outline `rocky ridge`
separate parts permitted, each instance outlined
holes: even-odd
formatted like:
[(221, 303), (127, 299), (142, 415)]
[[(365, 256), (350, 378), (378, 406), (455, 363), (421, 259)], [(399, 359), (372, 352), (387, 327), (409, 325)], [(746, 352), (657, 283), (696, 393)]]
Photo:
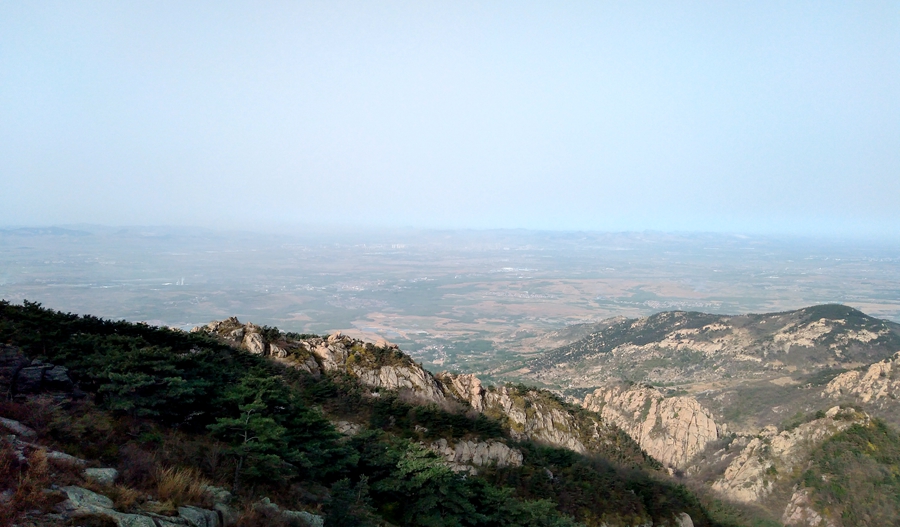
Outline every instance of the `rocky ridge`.
[(851, 371), (840, 374), (827, 384), (821, 396), (833, 398), (851, 397), (862, 403), (870, 403), (877, 406), (882, 406), (886, 404), (897, 404), (900, 399), (900, 351), (891, 358), (872, 364), (864, 370)]
[[(620, 449), (621, 439), (615, 426), (607, 424), (598, 416), (573, 414), (573, 408), (548, 392), (526, 388), (512, 389), (505, 386), (485, 388), (476, 376), (447, 373), (431, 374), (392, 344), (383, 341), (376, 343), (367, 342), (337, 333), (326, 337), (308, 336), (297, 338), (290, 335), (272, 332), (254, 324), (243, 324), (235, 317), (193, 328), (192, 332), (205, 332), (252, 353), (264, 355), (316, 376), (331, 372), (344, 372), (352, 375), (375, 393), (379, 390), (405, 390), (424, 402), (443, 404), (461, 404), (506, 423), (513, 438), (519, 440), (533, 440), (579, 452)], [(634, 444), (630, 455), (640, 451)]]
[(605, 382), (625, 380), (655, 384), (686, 385), (764, 376), (786, 375), (796, 377), (826, 368), (842, 367), (847, 369), (885, 359), (900, 349), (900, 325), (871, 317), (850, 307), (839, 305), (823, 305), (780, 313), (729, 316), (680, 311), (664, 312), (637, 319), (610, 319), (602, 328), (573, 343), (549, 351), (529, 363), (530, 377), (564, 387), (594, 387)]

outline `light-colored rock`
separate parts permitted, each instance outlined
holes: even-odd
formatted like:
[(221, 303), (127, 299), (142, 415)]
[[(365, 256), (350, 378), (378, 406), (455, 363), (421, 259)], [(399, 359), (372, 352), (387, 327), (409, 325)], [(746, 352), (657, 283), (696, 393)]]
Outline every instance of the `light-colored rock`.
[(83, 488), (75, 486), (67, 486), (60, 489), (67, 495), (68, 502), (75, 508), (93, 507), (97, 507), (105, 509), (112, 509), (114, 505), (112, 500), (107, 497)]
[(655, 388), (643, 385), (614, 385), (610, 387), (598, 389), (584, 398), (583, 406), (587, 409), (600, 413), (604, 420), (614, 423), (627, 433), (649, 454), (666, 465), (677, 468), (684, 468), (694, 456), (705, 448), (707, 444), (718, 438), (718, 428), (710, 413), (693, 397), (667, 397)]
[(851, 410), (841, 410), (823, 418), (804, 423), (792, 430), (779, 432), (771, 426), (765, 428), (743, 448), (738, 456), (732, 460), (721, 477), (713, 482), (712, 488), (731, 499), (746, 503), (757, 502), (769, 495), (777, 482), (785, 475), (793, 474), (795, 467), (802, 467), (808, 458), (808, 454), (820, 446), (825, 440), (855, 423), (864, 421), (868, 418)]
[(288, 519), (299, 519), (311, 527), (324, 527), (324, 517), (304, 511), (282, 510), (281, 512), (282, 516)]
[(443, 456), (454, 470), (463, 471), (468, 471), (470, 465), (478, 467), (495, 465), (499, 467), (514, 466), (521, 466), (524, 458), (522, 453), (517, 449), (511, 448), (501, 441), (486, 441), (478, 442), (470, 440), (459, 441), (451, 445), (447, 440), (443, 438), (430, 444), (428, 448)]
[(900, 351), (891, 358), (871, 365), (864, 371), (851, 371), (840, 374), (827, 384), (823, 392), (823, 397), (837, 398), (851, 396), (863, 403), (898, 402), (900, 398)]
[(813, 509), (811, 500), (808, 489), (803, 488), (795, 491), (786, 507), (781, 520), (786, 526), (807, 527), (837, 527), (837, 523), (833, 521), (827, 521), (820, 513)]
[(355, 435), (362, 430), (363, 426), (359, 424), (346, 421), (338, 421), (333, 423), (337, 431), (342, 434), (350, 436)]
[(362, 383), (371, 387), (396, 390), (401, 389), (408, 389), (427, 400), (434, 402), (440, 402), (446, 399), (441, 387), (430, 373), (417, 366), (383, 366), (374, 368), (358, 367), (354, 366), (350, 369), (359, 379)]
[(694, 527), (694, 524), (690, 515), (684, 512), (682, 512), (677, 514), (675, 519), (676, 521), (676, 527)]
[(113, 485), (120, 474), (118, 472), (115, 468), (86, 468), (83, 472), (84, 477), (88, 480), (101, 485)]
[(0, 417), (0, 427), (2, 427), (17, 435), (25, 437), (34, 437), (37, 433), (32, 429), (15, 420)]
[(266, 342), (262, 335), (256, 332), (254, 332), (245, 334), (241, 345), (251, 353), (261, 355), (265, 354), (266, 348)]
[(547, 402), (537, 390), (530, 390), (523, 394), (515, 393), (505, 386), (486, 391), (483, 396), (484, 406), (483, 414), (495, 417), (505, 416), (511, 423), (511, 435), (517, 439), (529, 439), (583, 453), (589, 451), (583, 440), (600, 440), (600, 430), (606, 426), (598, 420), (587, 418), (581, 421), (568, 411), (551, 402)]
[(269, 344), (269, 352), (273, 357), (280, 358), (284, 358), (288, 356), (287, 350), (277, 345), (273, 344)]
[(484, 398), (485, 390), (482, 385), (480, 380), (473, 374), (460, 374), (458, 375), (445, 372), (437, 375), (438, 380), (443, 381), (445, 386), (449, 388), (453, 395), (469, 404), (471, 407), (480, 412), (484, 410)]

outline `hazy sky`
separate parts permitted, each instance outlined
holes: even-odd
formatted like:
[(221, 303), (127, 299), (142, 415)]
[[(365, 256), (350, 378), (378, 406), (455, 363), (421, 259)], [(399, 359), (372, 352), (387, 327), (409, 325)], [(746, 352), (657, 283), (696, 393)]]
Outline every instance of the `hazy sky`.
[(900, 231), (900, 2), (779, 2), (770, 2), (268, 2), (78, 2), (0, 1), (0, 225), (96, 223), (263, 227), (315, 224), (625, 230), (684, 230), (898, 235)]

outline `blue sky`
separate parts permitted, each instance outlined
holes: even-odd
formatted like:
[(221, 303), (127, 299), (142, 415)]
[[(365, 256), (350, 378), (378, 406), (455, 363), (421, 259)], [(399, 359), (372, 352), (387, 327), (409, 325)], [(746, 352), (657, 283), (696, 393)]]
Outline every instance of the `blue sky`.
[(896, 237), (900, 231), (900, 2), (120, 2), (1, 2), (0, 16), (0, 226), (86, 223), (187, 225), (257, 228), (317, 225), (620, 230), (685, 230)]

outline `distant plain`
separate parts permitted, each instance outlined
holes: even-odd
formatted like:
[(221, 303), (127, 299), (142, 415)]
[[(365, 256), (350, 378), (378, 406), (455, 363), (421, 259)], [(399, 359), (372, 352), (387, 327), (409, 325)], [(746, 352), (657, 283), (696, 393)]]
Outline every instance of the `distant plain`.
[(672, 309), (728, 314), (774, 312), (823, 303), (844, 303), (877, 317), (900, 322), (900, 248), (888, 243), (821, 239), (702, 234), (558, 232), (511, 230), (481, 231), (387, 230), (366, 232), (318, 231), (272, 234), (169, 228), (69, 226), (62, 228), (12, 228), (0, 230), (0, 298), (15, 302), (36, 301), (54, 309), (187, 329), (228, 316), (302, 333), (330, 333), (339, 330), (356, 336), (394, 341), (431, 369), (486, 373), (504, 371), (528, 356), (571, 340), (567, 328), (616, 316), (636, 317)]

